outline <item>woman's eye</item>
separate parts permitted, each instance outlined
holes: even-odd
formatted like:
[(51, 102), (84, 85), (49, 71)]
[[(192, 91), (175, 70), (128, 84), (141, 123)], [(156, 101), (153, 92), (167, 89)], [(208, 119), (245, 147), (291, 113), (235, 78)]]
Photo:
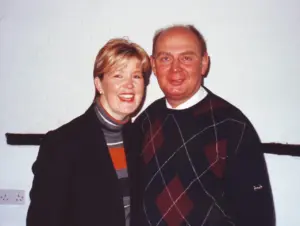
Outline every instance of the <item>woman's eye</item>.
[(142, 75), (137, 74), (137, 75), (132, 76), (136, 79), (140, 79), (143, 78)]
[(117, 78), (122, 78), (122, 75), (118, 74), (116, 74), (112, 77)]

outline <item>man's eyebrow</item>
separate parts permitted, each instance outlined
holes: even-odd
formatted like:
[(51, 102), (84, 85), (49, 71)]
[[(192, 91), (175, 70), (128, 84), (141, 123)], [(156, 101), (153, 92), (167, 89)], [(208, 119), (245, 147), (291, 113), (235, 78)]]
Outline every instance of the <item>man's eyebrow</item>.
[[(193, 51), (189, 50), (190, 51), (185, 51), (178, 54), (180, 55), (193, 55), (197, 56), (197, 53)], [(161, 51), (163, 52), (158, 52), (155, 57), (160, 57), (158, 56), (165, 55), (171, 56), (173, 55), (169, 52), (167, 52)]]
[(192, 51), (187, 51), (180, 53), (180, 55), (197, 55), (196, 52)]
[(171, 53), (167, 52), (165, 52), (161, 51), (163, 52), (158, 52), (156, 55), (156, 57), (158, 57), (162, 55), (171, 55)]

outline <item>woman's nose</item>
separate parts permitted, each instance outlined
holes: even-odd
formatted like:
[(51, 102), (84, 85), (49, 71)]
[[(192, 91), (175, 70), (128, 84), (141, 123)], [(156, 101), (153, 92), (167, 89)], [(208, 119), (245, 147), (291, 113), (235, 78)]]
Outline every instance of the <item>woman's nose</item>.
[(130, 89), (134, 88), (133, 79), (131, 78), (126, 81), (126, 86), (125, 84), (126, 88)]

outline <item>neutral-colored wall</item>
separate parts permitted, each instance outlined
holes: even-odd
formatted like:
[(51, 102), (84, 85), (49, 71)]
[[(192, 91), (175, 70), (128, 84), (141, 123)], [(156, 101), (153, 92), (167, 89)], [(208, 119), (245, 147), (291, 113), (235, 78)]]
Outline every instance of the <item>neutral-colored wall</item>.
[[(31, 166), (36, 157), (38, 146), (7, 146), (4, 135), (6, 132), (27, 133), (42, 133), (60, 126), (85, 111), (90, 104), (94, 94), (92, 77), (93, 61), (99, 49), (109, 38), (127, 36), (132, 40), (139, 43), (150, 53), (152, 37), (155, 30), (163, 26), (175, 23), (191, 23), (197, 26), (205, 35), (212, 61), (210, 73), (205, 82), (206, 86), (238, 107), (247, 115), (256, 128), (263, 142), (300, 143), (300, 129), (298, 101), (300, 97), (299, 84), (300, 16), (299, 12), (300, 4), (299, 0), (256, 0), (240, 1), (236, 0), (218, 1), (187, 0), (183, 1), (173, 0), (162, 0), (143, 1), (133, 0), (123, 1), (111, 0), (107, 1), (99, 0), (55, 0), (49, 1), (27, 0), (0, 0), (0, 159), (0, 188), (25, 189), (28, 196), (32, 180)], [(285, 156), (266, 155), (274, 195), (278, 226), (300, 226), (299, 205), (300, 199), (297, 194), (300, 189), (298, 171), (300, 171), (300, 158)], [(29, 201), (27, 196), (26, 205), (20, 206), (0, 206), (0, 226), (24, 226)], [(148, 91), (146, 105), (162, 95), (153, 75)]]

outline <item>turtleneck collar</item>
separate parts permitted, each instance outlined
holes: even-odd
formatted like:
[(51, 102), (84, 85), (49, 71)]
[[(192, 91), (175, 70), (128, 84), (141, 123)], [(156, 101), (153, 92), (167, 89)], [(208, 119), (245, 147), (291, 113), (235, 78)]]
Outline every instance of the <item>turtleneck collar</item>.
[(105, 128), (111, 131), (119, 131), (122, 129), (123, 125), (127, 123), (129, 121), (129, 117), (128, 117), (123, 120), (118, 120), (112, 117), (104, 108), (101, 104), (100, 101), (95, 100), (94, 103), (94, 108), (96, 112), (98, 118)]

